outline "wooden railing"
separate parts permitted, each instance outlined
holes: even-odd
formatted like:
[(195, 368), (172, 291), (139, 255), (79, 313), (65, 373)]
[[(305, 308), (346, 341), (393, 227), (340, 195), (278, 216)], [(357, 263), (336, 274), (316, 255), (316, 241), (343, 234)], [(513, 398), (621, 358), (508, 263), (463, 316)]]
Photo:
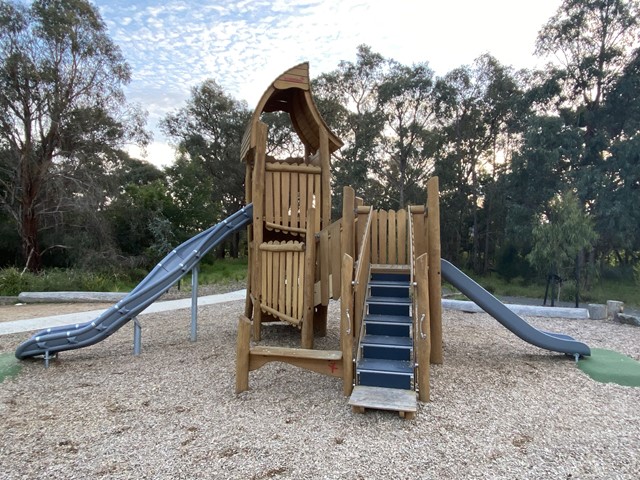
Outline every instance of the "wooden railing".
[(372, 214), (373, 209), (370, 209), (368, 214), (359, 218), (359, 222), (365, 226), (360, 229), (361, 235), (358, 242), (358, 251), (360, 254), (356, 264), (354, 278), (354, 296), (353, 329), (353, 334), (355, 338), (359, 338), (365, 309), (365, 305), (368, 281), (370, 272), (371, 255), (370, 240), (371, 236)]
[(325, 306), (329, 304), (330, 299), (336, 300), (340, 298), (341, 292), (341, 271), (342, 251), (341, 240), (342, 218), (319, 232), (318, 261), (318, 267), (315, 280), (320, 282), (320, 304)]
[(429, 289), (428, 268), (428, 255), (422, 250), (426, 250), (425, 241), (424, 207), (409, 207), (409, 258), (411, 285), (413, 289), (412, 302), (413, 337), (415, 357), (417, 390), (421, 401), (429, 401), (430, 393), (430, 354), (431, 344), (430, 321)]
[[(265, 196), (265, 227), (270, 230), (281, 231), (296, 235), (305, 233), (307, 220), (306, 216), (308, 209), (314, 207), (319, 213), (320, 209), (319, 201), (321, 197), (321, 168), (316, 166), (301, 164), (277, 162), (266, 162), (265, 167), (264, 188)], [(314, 232), (320, 231), (321, 221), (321, 215), (318, 213), (314, 221)]]
[(408, 234), (407, 211), (403, 209), (398, 211), (391, 210), (387, 211), (383, 210), (374, 211), (372, 220), (371, 239), (371, 263), (378, 264), (395, 264), (404, 265), (408, 263), (407, 255), (408, 245)]
[(305, 270), (305, 243), (291, 241), (284, 242), (266, 242), (259, 246), (262, 266), (261, 301), (260, 306), (263, 311), (295, 325), (299, 325), (303, 318), (304, 310), (303, 301)]

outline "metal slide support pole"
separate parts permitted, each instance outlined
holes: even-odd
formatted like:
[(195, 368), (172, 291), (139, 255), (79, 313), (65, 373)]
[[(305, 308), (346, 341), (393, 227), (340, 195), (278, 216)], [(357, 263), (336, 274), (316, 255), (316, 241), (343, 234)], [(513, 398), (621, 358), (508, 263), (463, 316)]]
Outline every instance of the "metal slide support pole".
[(191, 337), (190, 335), (191, 342), (195, 342), (197, 339), (197, 320), (198, 284), (199, 264), (196, 264), (192, 270), (192, 294), (191, 317)]
[(134, 329), (134, 350), (133, 352), (134, 356), (139, 356), (141, 353), (141, 345), (142, 327), (137, 317), (134, 317), (133, 321)]

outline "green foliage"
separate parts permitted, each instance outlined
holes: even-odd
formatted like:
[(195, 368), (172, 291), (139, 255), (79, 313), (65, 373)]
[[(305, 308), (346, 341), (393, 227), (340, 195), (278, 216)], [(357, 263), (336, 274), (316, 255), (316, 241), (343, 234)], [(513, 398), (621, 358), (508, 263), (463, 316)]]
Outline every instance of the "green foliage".
[(15, 296), (24, 291), (30, 290), (31, 281), (33, 276), (30, 274), (21, 275), (21, 272), (15, 268), (7, 268), (0, 270), (0, 295)]
[(138, 278), (132, 279), (128, 274), (103, 273), (89, 272), (70, 269), (53, 269), (35, 274), (27, 271), (23, 273), (14, 268), (0, 269), (0, 295), (17, 295), (24, 291), (129, 291), (136, 283)]
[[(222, 260), (217, 260), (211, 263), (202, 263), (199, 274), (199, 280), (201, 284), (225, 284), (235, 282), (241, 282), (246, 280), (247, 270), (248, 266), (247, 262), (247, 258), (238, 259), (230, 258)], [(190, 277), (185, 277), (185, 282), (190, 281)]]
[(120, 147), (125, 142), (147, 142), (147, 136), (143, 129), (144, 116), (138, 108), (125, 102), (122, 88), (130, 79), (130, 70), (119, 49), (111, 40), (97, 9), (85, 0), (52, 1), (36, 0), (29, 6), (17, 1), (0, 1), (0, 172), (0, 205), (10, 216), (20, 236), (23, 258), (29, 270), (36, 271), (42, 267), (43, 250), (40, 243), (43, 232), (60, 224), (66, 212), (83, 208), (95, 212), (103, 198), (96, 200), (105, 190), (104, 176), (110, 168), (122, 159)]
[(551, 205), (551, 210), (548, 215), (540, 219), (540, 223), (533, 228), (533, 248), (527, 258), (540, 273), (545, 274), (551, 272), (558, 273), (562, 276), (568, 275), (573, 269), (578, 254), (592, 246), (596, 240), (597, 236), (593, 228), (593, 221), (583, 213), (579, 205), (578, 200), (572, 192), (566, 192), (562, 197), (557, 197)]
[(495, 269), (500, 276), (509, 281), (517, 277), (522, 277), (524, 278), (531, 277), (532, 269), (526, 257), (520, 253), (514, 244), (507, 244), (497, 255), (496, 265)]

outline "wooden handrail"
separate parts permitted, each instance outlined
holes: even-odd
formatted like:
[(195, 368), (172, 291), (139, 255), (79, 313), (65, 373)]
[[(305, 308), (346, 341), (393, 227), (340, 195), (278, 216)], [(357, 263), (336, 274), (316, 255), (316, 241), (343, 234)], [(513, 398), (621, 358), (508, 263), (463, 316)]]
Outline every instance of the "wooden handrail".
[(365, 227), (362, 231), (362, 235), (359, 245), (359, 256), (356, 267), (354, 278), (354, 295), (355, 299), (354, 312), (354, 337), (359, 338), (362, 323), (366, 297), (366, 291), (370, 267), (371, 250), (370, 245), (372, 214), (372, 210), (368, 213)]

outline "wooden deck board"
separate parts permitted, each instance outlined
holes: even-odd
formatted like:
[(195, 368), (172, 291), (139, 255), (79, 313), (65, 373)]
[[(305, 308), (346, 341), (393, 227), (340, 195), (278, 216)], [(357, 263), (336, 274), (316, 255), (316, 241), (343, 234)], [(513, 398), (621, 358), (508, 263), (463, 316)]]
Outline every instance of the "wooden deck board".
[(417, 411), (417, 403), (415, 391), (409, 390), (375, 387), (358, 385), (354, 388), (348, 404), (354, 407), (403, 412), (410, 412), (412, 413)]

